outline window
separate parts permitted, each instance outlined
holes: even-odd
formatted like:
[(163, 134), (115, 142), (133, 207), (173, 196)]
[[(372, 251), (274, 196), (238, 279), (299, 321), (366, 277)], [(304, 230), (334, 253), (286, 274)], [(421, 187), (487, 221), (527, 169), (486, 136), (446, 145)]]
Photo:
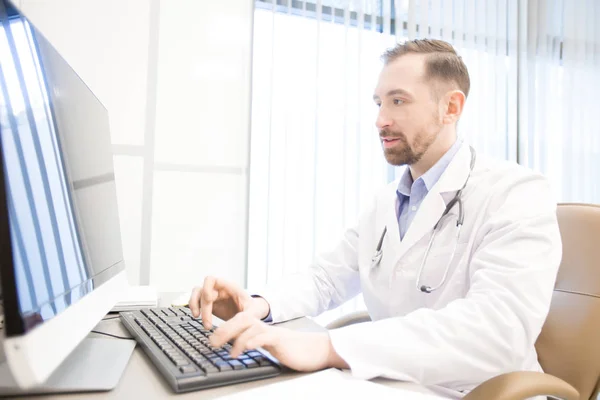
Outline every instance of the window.
[[(255, 8), (250, 196), (249, 283), (251, 287), (274, 281), (281, 275), (304, 270), (319, 252), (328, 249), (356, 219), (361, 208), (378, 187), (395, 178), (401, 172), (386, 165), (378, 142), (371, 96), (381, 65), (378, 57), (387, 48), (402, 40), (427, 37), (443, 39), (453, 44), (469, 68), (472, 89), (458, 131), (479, 153), (519, 162), (545, 174), (553, 185), (558, 201), (600, 202), (600, 121), (594, 117), (595, 96), (600, 90), (600, 32), (593, 22), (600, 20), (600, 8), (582, 1), (544, 0), (533, 2), (456, 0), (448, 2), (438, 0), (368, 1), (278, 1), (258, 0)], [(359, 300), (341, 309), (345, 312), (359, 306)]]

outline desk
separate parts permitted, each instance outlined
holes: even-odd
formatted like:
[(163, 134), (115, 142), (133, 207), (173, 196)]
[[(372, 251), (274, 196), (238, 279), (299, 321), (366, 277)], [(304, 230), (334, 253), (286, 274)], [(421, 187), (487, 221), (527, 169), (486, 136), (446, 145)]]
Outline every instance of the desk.
[[(20, 397), (20, 399), (85, 400), (116, 399), (128, 400), (135, 399), (162, 399), (169, 398), (185, 400), (190, 399), (213, 399), (264, 385), (287, 380), (305, 375), (304, 373), (286, 370), (280, 375), (274, 378), (204, 390), (180, 394), (174, 393), (140, 347), (136, 347), (125, 371), (118, 385), (114, 390), (109, 392)], [(292, 329), (307, 331), (324, 331), (324, 328), (308, 318), (302, 318), (278, 324)], [(111, 333), (117, 335), (130, 336), (117, 317), (116, 319), (101, 321), (94, 330)], [(419, 385), (377, 378), (372, 381), (390, 386), (425, 393), (434, 393)], [(160, 295), (159, 300), (160, 306), (169, 306), (172, 299), (181, 293), (165, 293)], [(107, 337), (91, 333), (89, 337)]]

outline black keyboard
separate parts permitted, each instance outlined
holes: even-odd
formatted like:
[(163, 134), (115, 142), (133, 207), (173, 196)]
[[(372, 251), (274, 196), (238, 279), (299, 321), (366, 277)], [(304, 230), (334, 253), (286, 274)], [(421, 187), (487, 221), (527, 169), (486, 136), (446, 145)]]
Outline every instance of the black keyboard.
[(272, 356), (257, 350), (245, 352), (235, 359), (230, 356), (231, 344), (228, 343), (219, 348), (212, 347), (208, 339), (215, 329), (205, 329), (200, 319), (194, 319), (188, 308), (170, 307), (172, 308), (150, 308), (137, 311), (120, 313), (121, 321), (176, 392), (185, 392), (277, 376), (281, 371), (281, 366)]

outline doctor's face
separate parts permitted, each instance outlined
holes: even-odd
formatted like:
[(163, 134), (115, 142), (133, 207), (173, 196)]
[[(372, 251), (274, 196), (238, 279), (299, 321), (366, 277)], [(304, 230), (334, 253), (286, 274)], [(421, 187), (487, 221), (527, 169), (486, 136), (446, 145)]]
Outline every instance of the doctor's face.
[(396, 166), (405, 165), (411, 165), (419, 161), (428, 148), (435, 140), (443, 127), (436, 97), (434, 82), (427, 82), (425, 78), (425, 56), (421, 54), (405, 54), (388, 64), (382, 69), (373, 98), (379, 109), (376, 125), (379, 131), (385, 157), (388, 163)]

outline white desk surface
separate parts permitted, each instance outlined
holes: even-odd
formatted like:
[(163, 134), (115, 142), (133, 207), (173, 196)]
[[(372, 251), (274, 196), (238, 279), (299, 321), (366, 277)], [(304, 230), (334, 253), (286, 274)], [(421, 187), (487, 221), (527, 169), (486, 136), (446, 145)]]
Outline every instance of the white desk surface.
[[(270, 383), (279, 382), (304, 375), (304, 373), (286, 370), (278, 376), (273, 378), (210, 389), (180, 394), (174, 393), (171, 388), (165, 381), (142, 350), (137, 346), (117, 387), (113, 390), (108, 392), (52, 395), (48, 396), (32, 396), (20, 397), (20, 399), (84, 400), (109, 399), (147, 399), (154, 399), (175, 398), (183, 400), (190, 399), (215, 399), (230, 394), (246, 390)], [(309, 331), (323, 331), (324, 328), (308, 318), (299, 318), (279, 325), (293, 329)], [(121, 325), (121, 321), (117, 318), (112, 320), (102, 321), (96, 326), (95, 330), (111, 333), (116, 335), (129, 336), (128, 331)], [(434, 392), (416, 384), (377, 378), (373, 382), (418, 392), (434, 394)], [(172, 299), (176, 298), (179, 293), (162, 293), (159, 298), (159, 305), (164, 306), (169, 306)], [(91, 332), (90, 337), (98, 337), (101, 336)]]

